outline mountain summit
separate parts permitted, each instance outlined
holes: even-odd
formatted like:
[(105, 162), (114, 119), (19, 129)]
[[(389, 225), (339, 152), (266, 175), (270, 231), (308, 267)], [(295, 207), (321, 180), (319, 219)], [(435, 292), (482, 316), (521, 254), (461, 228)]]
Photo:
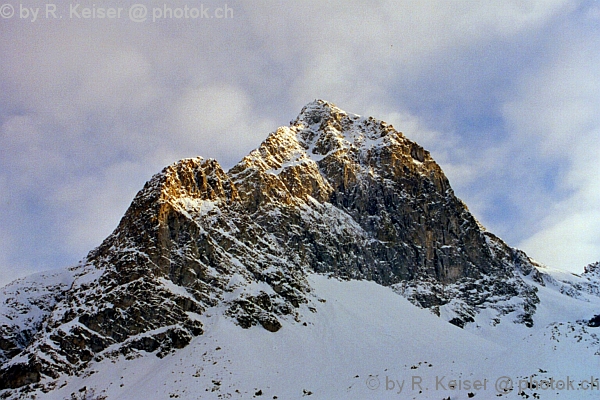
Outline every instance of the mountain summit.
[[(552, 287), (562, 296), (594, 302), (598, 300), (598, 268), (590, 266), (581, 277), (554, 275), (483, 228), (454, 193), (444, 173), (428, 152), (384, 121), (346, 113), (329, 102), (317, 100), (306, 105), (291, 125), (278, 128), (258, 147), (227, 172), (215, 160), (199, 158), (181, 160), (152, 177), (134, 199), (115, 231), (78, 266), (18, 280), (5, 287), (0, 297), (0, 389), (5, 397), (58, 390), (69, 382), (69, 377), (94, 373), (93, 366), (122, 359), (135, 359), (148, 352), (160, 360), (191, 346), (197, 338), (208, 337), (215, 314), (236, 325), (238, 330), (261, 329), (274, 335), (285, 327), (314, 325), (311, 314), (325, 307), (312, 276), (317, 273), (344, 280), (368, 280), (385, 287), (458, 327), (473, 330), (515, 324), (527, 330), (535, 326), (541, 288)], [(594, 317), (587, 308), (579, 323), (583, 327)]]

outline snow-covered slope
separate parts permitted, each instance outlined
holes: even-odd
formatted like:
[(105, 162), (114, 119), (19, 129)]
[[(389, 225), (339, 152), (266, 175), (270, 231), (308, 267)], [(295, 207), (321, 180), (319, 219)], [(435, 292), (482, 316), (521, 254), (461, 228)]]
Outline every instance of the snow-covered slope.
[(2, 305), (0, 309), (0, 326), (4, 327), (3, 334), (0, 338), (0, 362), (5, 362), (21, 352), (29, 343), (40, 328), (57, 303), (71, 286), (75, 278), (73, 269), (63, 269), (55, 271), (35, 274), (28, 277), (19, 279), (4, 287), (1, 293)]
[[(503, 398), (508, 399), (535, 398), (550, 399), (596, 399), (600, 389), (584, 390), (591, 377), (598, 378), (600, 345), (593, 329), (574, 322), (598, 309), (600, 302), (582, 304), (581, 300), (567, 299), (554, 289), (542, 288), (540, 313), (536, 313), (534, 329), (517, 324), (494, 327), (470, 325), (465, 330), (447, 323), (426, 310), (416, 307), (390, 289), (368, 281), (342, 281), (322, 275), (313, 274), (307, 277), (312, 290), (310, 305), (301, 306), (301, 323), (293, 318), (284, 318), (282, 329), (273, 333), (259, 327), (240, 329), (231, 319), (223, 317), (224, 309), (221, 305), (208, 309), (201, 318), (205, 329), (204, 334), (195, 338), (188, 346), (163, 358), (141, 351), (125, 356), (118, 354), (90, 364), (84, 373), (77, 377), (64, 377), (58, 380), (57, 389), (41, 397), (45, 399), (92, 398), (123, 399), (139, 398), (220, 399), (272, 398), (285, 399), (363, 399), (367, 398), (468, 399), (470, 393), (482, 399)], [(554, 389), (528, 388), (530, 382), (551, 380), (568, 383), (554, 382)], [(512, 380), (513, 390), (506, 390), (508, 378)]]
[[(425, 398), (454, 398), (505, 396), (539, 396), (532, 379), (569, 377), (581, 381), (598, 366), (599, 285), (600, 269), (596, 263), (578, 277), (545, 268), (483, 228), (453, 192), (444, 174), (428, 152), (383, 121), (349, 114), (320, 99), (307, 105), (290, 126), (278, 128), (257, 148), (226, 173), (215, 160), (197, 158), (181, 160), (152, 177), (134, 199), (115, 231), (76, 267), (23, 279), (5, 287), (0, 293), (0, 398), (98, 398), (167, 397), (204, 398), (258, 397), (279, 398), (361, 398), (391, 395), (403, 379), (422, 379), (422, 393), (401, 394)], [(532, 376), (530, 387), (499, 394), (489, 385), (502, 375), (515, 379)], [(452, 378), (469, 380), (470, 390), (461, 383), (460, 394), (447, 389)], [(561, 398), (574, 394), (569, 380), (568, 390), (558, 391)]]

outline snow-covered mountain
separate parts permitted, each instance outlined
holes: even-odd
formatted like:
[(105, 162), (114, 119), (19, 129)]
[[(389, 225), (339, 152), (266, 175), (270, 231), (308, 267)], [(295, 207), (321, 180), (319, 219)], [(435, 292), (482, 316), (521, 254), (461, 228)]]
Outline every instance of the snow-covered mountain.
[(453, 192), (445, 175), (427, 151), (384, 122), (349, 114), (322, 100), (309, 103), (289, 126), (277, 129), (257, 148), (226, 173), (215, 160), (185, 159), (155, 175), (139, 192), (114, 232), (76, 267), (31, 276), (4, 286), (0, 295), (0, 398), (227, 398), (419, 398), (598, 398), (600, 389), (600, 329), (600, 266), (594, 263), (578, 276), (543, 267), (483, 228)]

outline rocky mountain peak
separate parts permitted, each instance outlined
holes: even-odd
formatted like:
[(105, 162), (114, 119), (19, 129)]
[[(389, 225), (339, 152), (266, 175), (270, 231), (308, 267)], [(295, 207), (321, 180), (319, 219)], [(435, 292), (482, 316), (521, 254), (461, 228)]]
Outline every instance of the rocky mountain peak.
[[(383, 121), (347, 113), (330, 103), (318, 99), (304, 107), (295, 121), (272, 132), (263, 143), (227, 172), (213, 159), (194, 158), (181, 160), (152, 177), (134, 199), (115, 231), (58, 284), (43, 290), (50, 300), (34, 320), (0, 320), (0, 390), (45, 382), (50, 386), (60, 374), (74, 374), (91, 362), (120, 355), (133, 356), (142, 350), (161, 357), (188, 344), (204, 332), (202, 317), (209, 310), (230, 319), (244, 329), (259, 325), (271, 332), (281, 329), (281, 319), (302, 323), (299, 310), (319, 308), (307, 280), (307, 273), (324, 273), (343, 279), (367, 279), (388, 287), (460, 327), (473, 322), (482, 309), (495, 324), (507, 320), (531, 326), (538, 301), (536, 289), (526, 281), (544, 282), (534, 263), (523, 253), (511, 248), (494, 235), (484, 231), (463, 203), (455, 196), (445, 175), (426, 150)], [(33, 300), (7, 300), (7, 315), (16, 315)]]
[[(431, 157), (429, 153), (416, 143), (408, 139), (391, 125), (371, 117), (364, 118), (354, 114), (349, 114), (332, 104), (322, 100), (315, 100), (304, 107), (299, 115), (289, 126), (278, 128), (255, 150), (229, 171), (236, 183), (244, 186), (244, 192), (253, 192), (256, 199), (256, 191), (252, 188), (271, 187), (273, 196), (283, 202), (290, 203), (310, 196), (320, 201), (328, 201), (332, 193), (361, 184), (371, 179), (395, 179), (400, 176), (415, 175), (430, 181), (443, 193), (451, 188), (441, 169)], [(261, 181), (249, 183), (249, 176), (254, 176)], [(267, 197), (264, 192), (259, 194), (261, 198)]]
[(300, 114), (291, 124), (298, 136), (300, 141), (314, 160), (318, 161), (330, 154), (341, 151), (349, 152), (366, 153), (382, 147), (397, 146), (404, 144), (410, 145), (411, 155), (416, 162), (433, 161), (428, 152), (417, 144), (404, 137), (402, 133), (395, 130), (393, 126), (383, 121), (371, 117), (365, 118), (355, 114), (349, 114), (332, 104), (322, 100), (315, 100), (304, 107)]
[(347, 113), (328, 101), (320, 99), (315, 99), (304, 106), (294, 121), (292, 121), (291, 125), (297, 125), (302, 122), (306, 123), (307, 126), (317, 124), (321, 124), (324, 120), (328, 120), (332, 117), (338, 120), (340, 116), (347, 116)]

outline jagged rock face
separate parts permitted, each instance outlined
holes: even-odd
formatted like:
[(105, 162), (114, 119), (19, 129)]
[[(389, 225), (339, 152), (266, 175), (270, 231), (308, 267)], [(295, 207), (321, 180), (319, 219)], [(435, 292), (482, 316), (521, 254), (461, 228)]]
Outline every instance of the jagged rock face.
[(584, 267), (584, 275), (586, 275), (597, 280), (600, 280), (600, 262), (595, 262)]
[[(498, 267), (475, 220), (461, 201), (455, 197), (446, 178), (429, 153), (384, 122), (349, 115), (329, 104), (315, 103), (306, 107), (290, 127), (281, 128), (230, 171), (246, 208), (254, 212), (259, 223), (277, 234), (279, 241), (292, 248), (300, 262), (316, 271), (330, 272), (349, 277), (373, 279), (384, 285), (418, 277), (430, 276), (441, 282), (450, 283), (467, 276), (474, 277)], [(352, 227), (345, 231), (332, 231), (332, 224)], [(321, 213), (305, 212), (306, 207), (311, 210), (322, 206)], [(277, 212), (284, 218), (270, 218)]]
[(427, 277), (405, 281), (392, 285), (395, 291), (408, 299), (415, 304), (429, 309), (439, 316), (443, 314), (448, 321), (460, 327), (464, 327), (468, 323), (474, 322), (476, 315), (483, 309), (490, 309), (496, 311), (496, 316), (489, 322), (493, 325), (498, 325), (503, 317), (510, 314), (514, 315), (513, 322), (522, 323), (529, 327), (533, 326), (533, 318), (539, 299), (536, 294), (537, 289), (523, 280), (524, 276), (545, 287), (545, 275), (537, 269), (539, 265), (527, 257), (525, 253), (519, 250), (511, 248), (494, 235), (488, 232), (484, 232), (488, 247), (492, 253), (495, 263), (500, 266), (491, 273), (486, 273), (476, 277), (468, 276), (450, 284), (446, 284)]
[[(0, 390), (48, 381), (62, 373), (74, 374), (92, 360), (119, 354), (134, 355), (138, 351), (154, 352), (160, 357), (187, 344), (204, 331), (200, 317), (209, 307), (220, 307), (244, 329), (257, 324), (272, 332), (282, 328), (278, 318), (297, 318), (296, 308), (311, 301), (306, 271), (326, 272), (342, 278), (368, 279), (391, 286), (417, 304), (453, 317), (448, 320), (460, 326), (472, 321), (475, 314), (483, 307), (495, 308), (500, 316), (514, 313), (515, 320), (529, 325), (538, 300), (534, 289), (521, 279), (526, 275), (543, 282), (528, 256), (508, 247), (501, 240), (484, 231), (452, 190), (442, 171), (425, 150), (382, 121), (349, 114), (326, 102), (316, 101), (306, 106), (295, 121), (271, 134), (264, 143), (226, 173), (215, 160), (187, 159), (168, 167), (153, 177), (137, 195), (116, 230), (64, 279), (66, 283), (47, 292), (46, 310), (34, 321), (19, 323), (4, 321), (0, 324)], [(502, 301), (515, 297), (522, 300), (507, 307)]]

